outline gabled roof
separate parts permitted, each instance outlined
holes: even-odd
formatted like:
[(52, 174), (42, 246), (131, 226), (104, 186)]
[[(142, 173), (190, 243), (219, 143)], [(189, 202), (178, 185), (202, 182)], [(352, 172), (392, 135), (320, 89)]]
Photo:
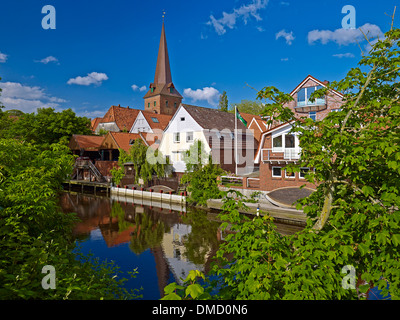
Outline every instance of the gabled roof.
[[(311, 79), (320, 85), (326, 88), (326, 83), (323, 82), (310, 75), (308, 75), (291, 93), (289, 94), (293, 96), (307, 81)], [(344, 97), (344, 95), (336, 90), (330, 89), (330, 91), (342, 98)]]
[[(160, 84), (152, 83), (149, 90), (143, 98), (145, 99), (146, 98), (159, 95), (163, 95), (177, 97), (183, 98), (180, 94), (176, 89), (172, 83), (162, 84)], [(151, 88), (155, 88), (153, 92), (152, 93)], [(173, 87), (172, 94), (170, 88), (172, 87), (172, 89)]]
[(286, 122), (282, 124), (278, 125), (273, 128), (266, 131), (262, 133), (260, 141), (256, 154), (254, 162), (257, 163), (261, 162), (260, 161), (260, 158), (261, 150), (263, 147), (265, 139), (266, 136), (272, 133), (277, 130), (281, 129), (287, 126), (291, 126), (291, 125), (294, 121), (293, 119), (292, 121)]
[(91, 120), (91, 128), (92, 132), (95, 132), (99, 123), (101, 122), (103, 118), (97, 117)]
[(118, 106), (111, 106), (103, 118), (99, 123), (106, 123), (115, 122), (118, 127), (121, 131), (126, 130), (130, 130), (140, 110), (134, 109), (128, 107), (126, 108), (120, 106), (120, 105)]
[(151, 128), (152, 129), (159, 129), (164, 131), (165, 129), (168, 125), (173, 116), (172, 115), (158, 114), (153, 113), (148, 111), (139, 111), (141, 112)]
[(140, 139), (144, 142), (146, 146), (149, 146), (147, 142), (141, 134), (130, 133), (120, 132), (108, 132), (104, 139), (103, 143), (101, 144), (100, 149), (122, 149), (127, 152), (128, 152), (134, 140)]
[(97, 151), (102, 143), (105, 137), (101, 136), (77, 135), (73, 135), (70, 141), (69, 146), (71, 150), (79, 150), (83, 149), (87, 151)]
[[(185, 104), (181, 104), (181, 105), (203, 129), (215, 129), (219, 130), (228, 129), (232, 131), (235, 129), (235, 114), (222, 111), (214, 109), (196, 106)], [(237, 129), (245, 130), (246, 128), (243, 123), (239, 120), (237, 120)]]

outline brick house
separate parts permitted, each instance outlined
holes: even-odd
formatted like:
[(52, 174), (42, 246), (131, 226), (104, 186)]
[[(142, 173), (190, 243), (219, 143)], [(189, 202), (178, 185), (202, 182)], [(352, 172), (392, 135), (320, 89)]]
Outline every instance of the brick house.
[[(305, 184), (309, 188), (315, 189), (315, 186), (305, 181), (305, 174), (310, 170), (314, 168), (301, 168), (301, 172), (297, 173), (288, 173), (284, 168), (289, 164), (298, 162), (301, 151), (298, 134), (291, 132), (292, 122), (275, 125), (261, 135), (260, 142), (255, 158), (255, 165), (259, 164), (259, 189), (265, 191), (271, 191), (279, 188), (288, 187), (299, 187)], [(292, 109), (297, 117), (308, 117), (317, 120), (321, 120), (327, 116), (330, 112), (336, 112), (341, 110), (343, 95), (336, 91), (330, 89), (325, 98), (317, 99), (313, 102), (309, 101), (310, 94), (321, 87), (326, 87), (327, 82), (322, 82), (315, 78), (309, 75), (289, 94), (295, 99), (286, 105)]]

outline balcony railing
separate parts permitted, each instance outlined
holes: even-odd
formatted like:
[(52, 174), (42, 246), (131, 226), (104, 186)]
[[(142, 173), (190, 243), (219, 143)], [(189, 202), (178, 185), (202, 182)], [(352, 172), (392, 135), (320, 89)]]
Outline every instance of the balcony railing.
[(271, 149), (263, 149), (261, 150), (262, 154), (262, 161), (295, 161), (299, 159), (300, 157), (300, 150), (295, 148), (286, 148), (281, 151), (279, 151)]

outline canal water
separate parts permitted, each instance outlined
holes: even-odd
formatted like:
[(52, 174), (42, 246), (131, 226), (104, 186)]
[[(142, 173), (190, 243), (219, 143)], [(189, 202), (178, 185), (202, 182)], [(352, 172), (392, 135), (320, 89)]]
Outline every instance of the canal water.
[[(143, 288), (140, 292), (145, 300), (151, 300), (160, 299), (163, 295), (165, 286), (172, 282), (182, 283), (191, 270), (196, 269), (206, 273), (210, 270), (212, 260), (224, 236), (219, 228), (220, 224), (217, 217), (217, 213), (165, 203), (143, 202), (139, 199), (119, 197), (102, 197), (84, 194), (64, 192), (61, 196), (60, 202), (62, 210), (66, 213), (76, 212), (81, 221), (77, 223), (74, 229), (74, 234), (83, 254), (92, 253), (93, 257), (101, 260), (114, 261), (123, 273), (122, 275), (130, 280), (125, 283), (126, 288), (131, 289)], [(289, 234), (298, 231), (299, 227), (283, 225), (278, 225), (278, 231), (284, 234)], [(136, 268), (139, 272), (134, 280), (129, 277), (128, 272)]]

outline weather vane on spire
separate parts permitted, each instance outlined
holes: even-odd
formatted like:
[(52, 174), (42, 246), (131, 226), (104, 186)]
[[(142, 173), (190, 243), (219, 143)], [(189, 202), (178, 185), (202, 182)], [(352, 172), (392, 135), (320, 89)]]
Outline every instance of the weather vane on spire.
[(164, 24), (165, 13), (166, 14), (165, 10), (163, 10), (162, 13), (162, 18)]

